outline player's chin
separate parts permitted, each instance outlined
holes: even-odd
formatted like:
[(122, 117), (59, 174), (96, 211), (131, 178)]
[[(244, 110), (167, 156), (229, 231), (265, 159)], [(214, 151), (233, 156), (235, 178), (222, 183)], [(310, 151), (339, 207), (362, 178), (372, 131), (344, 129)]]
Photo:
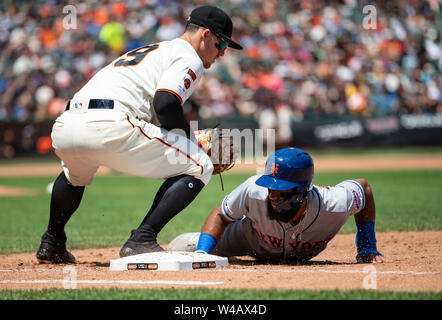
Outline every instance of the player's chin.
[(203, 62), (203, 66), (205, 69), (209, 69), (215, 62), (217, 58), (212, 59), (214, 60), (208, 61)]
[(203, 65), (204, 68), (207, 69), (208, 69), (212, 66), (213, 62), (204, 62)]
[(268, 216), (270, 220), (276, 220), (285, 223), (287, 223), (293, 219), (294, 215), (295, 214), (282, 214), (280, 213), (275, 209), (268, 211)]

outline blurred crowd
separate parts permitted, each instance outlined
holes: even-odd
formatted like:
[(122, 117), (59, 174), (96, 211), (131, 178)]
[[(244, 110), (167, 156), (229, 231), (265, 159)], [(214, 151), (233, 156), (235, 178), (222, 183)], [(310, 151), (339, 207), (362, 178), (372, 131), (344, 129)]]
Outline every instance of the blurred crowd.
[(281, 143), (291, 140), (290, 124), (293, 119), (299, 121), (321, 117), (334, 117), (346, 115), (377, 116), (428, 113), (442, 113), (442, 80), (441, 17), (442, 1), (436, 0), (383, 1), (331, 0), (312, 0), (289, 1), (265, 0), (186, 1), (158, 0), (98, 1), (60, 1), (54, 0), (38, 1), (4, 0), (0, 4), (0, 122), (19, 122), (52, 120), (63, 111), (67, 100), (101, 68), (120, 55), (147, 43), (171, 39), (181, 35), (187, 17), (195, 6), (206, 4), (218, 5), (232, 15), (234, 26), (234, 38), (244, 46), (243, 51), (225, 55), (209, 70), (193, 97), (193, 103), (184, 107), (190, 117), (204, 118), (225, 117), (240, 115), (254, 117), (261, 128), (277, 128), (278, 138)]

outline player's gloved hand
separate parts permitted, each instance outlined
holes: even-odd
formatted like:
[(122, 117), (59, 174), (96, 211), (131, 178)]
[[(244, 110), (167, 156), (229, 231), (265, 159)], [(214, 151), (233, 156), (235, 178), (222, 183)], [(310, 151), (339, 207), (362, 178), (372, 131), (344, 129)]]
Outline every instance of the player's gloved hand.
[(233, 142), (233, 137), (216, 126), (214, 128), (194, 131), (195, 138), (199, 146), (210, 158), (213, 164), (214, 168), (213, 174), (219, 174), (230, 169), (234, 166), (235, 162), (239, 155), (239, 147)]
[(374, 227), (375, 224), (373, 220), (368, 222), (362, 222), (356, 223), (357, 227), (356, 242), (357, 250), (357, 254), (356, 259), (358, 263), (369, 263), (384, 262), (386, 261), (381, 253), (377, 251), (376, 242)]
[(207, 254), (211, 252), (216, 246), (217, 244), (217, 240), (211, 235), (207, 233), (201, 233), (199, 239), (195, 252)]
[(213, 174), (220, 176), (222, 190), (224, 191), (224, 188), (221, 173), (231, 169), (234, 165), (237, 158), (238, 158), (240, 149), (233, 141), (233, 136), (224, 132), (217, 125), (214, 128), (194, 131), (194, 135), (199, 146), (210, 158), (213, 165)]
[(194, 131), (194, 134), (198, 144), (201, 149), (203, 149), (203, 151), (207, 153), (209, 151), (211, 144), (211, 137), (208, 131), (209, 130), (196, 130), (198, 131)]

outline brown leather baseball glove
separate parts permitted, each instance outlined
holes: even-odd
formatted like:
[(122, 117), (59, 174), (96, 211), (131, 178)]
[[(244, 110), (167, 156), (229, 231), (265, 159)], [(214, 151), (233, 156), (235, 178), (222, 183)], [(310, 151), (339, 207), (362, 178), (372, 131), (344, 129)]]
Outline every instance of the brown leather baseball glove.
[(220, 174), (231, 169), (234, 165), (239, 153), (239, 147), (234, 143), (233, 138), (228, 132), (228, 130), (221, 130), (218, 125), (213, 128), (195, 131), (194, 133), (199, 146), (207, 153), (211, 160), (214, 167), (213, 174)]

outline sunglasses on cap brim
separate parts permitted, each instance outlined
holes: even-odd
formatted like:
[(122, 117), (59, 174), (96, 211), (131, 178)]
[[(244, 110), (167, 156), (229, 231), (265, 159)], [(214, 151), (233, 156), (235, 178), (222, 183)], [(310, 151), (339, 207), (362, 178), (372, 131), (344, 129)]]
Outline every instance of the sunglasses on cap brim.
[(224, 40), (222, 36), (219, 34), (209, 29), (214, 35), (220, 39), (220, 42), (218, 43), (215, 42), (214, 44), (217, 49), (220, 50), (224, 50), (228, 47), (229, 43), (228, 41)]
[(218, 43), (215, 42), (214, 44), (217, 49), (221, 51), (221, 50), (225, 50), (228, 46), (229, 43), (227, 41), (223, 40), (222, 40)]
[(219, 43), (214, 43), (215, 47), (219, 50), (224, 50), (228, 47), (229, 43), (229, 42), (223, 39), (222, 35), (214, 31), (214, 30), (203, 23), (196, 24), (195, 22), (195, 24), (207, 29), (209, 29), (212, 34), (213, 34), (221, 40)]

